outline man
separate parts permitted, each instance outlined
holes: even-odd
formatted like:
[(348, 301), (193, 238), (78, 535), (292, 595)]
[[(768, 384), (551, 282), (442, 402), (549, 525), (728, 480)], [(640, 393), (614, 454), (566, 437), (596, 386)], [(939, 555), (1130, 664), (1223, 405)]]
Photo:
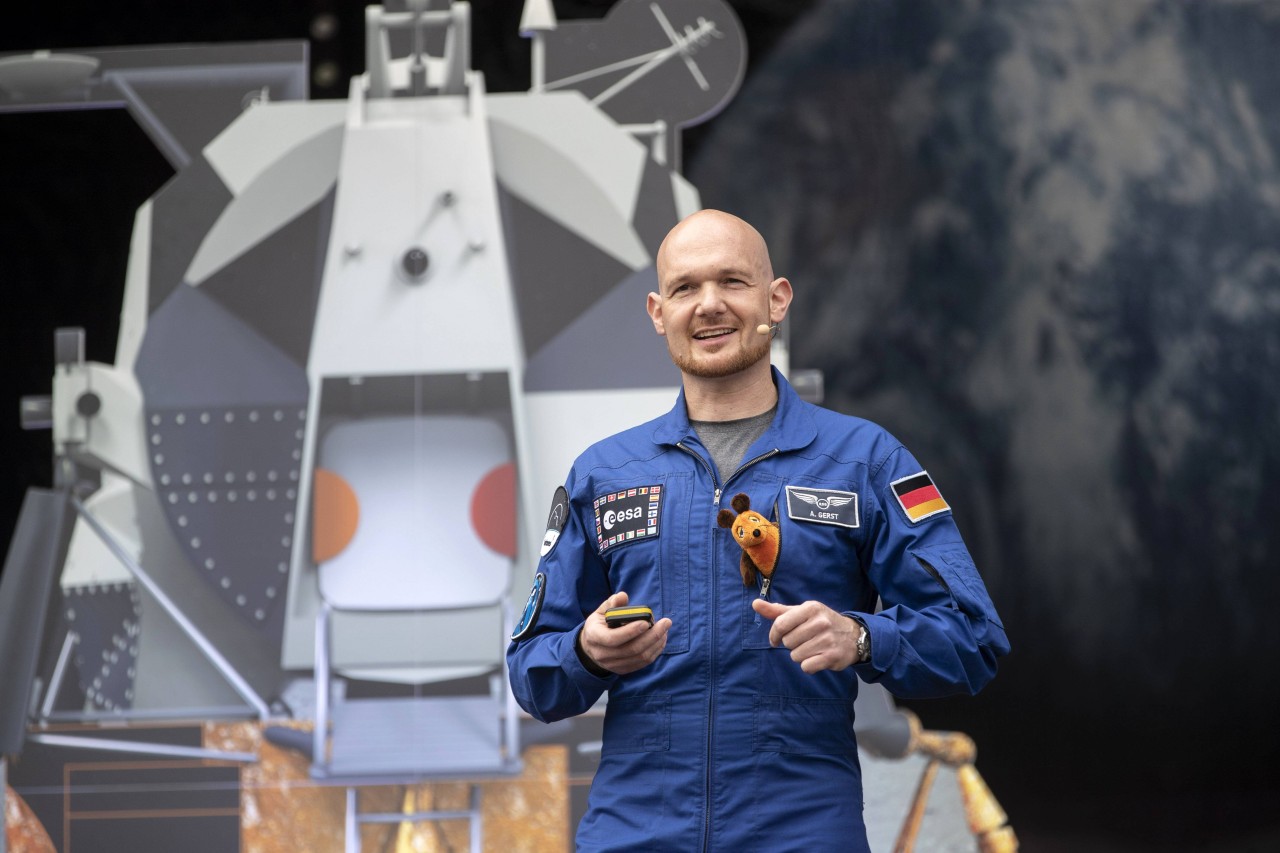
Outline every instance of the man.
[[(577, 838), (579, 850), (865, 850), (861, 782), (852, 722), (859, 675), (907, 698), (976, 691), (989, 681), (1009, 643), (945, 502), (921, 465), (882, 428), (802, 402), (769, 363), (770, 340), (793, 298), (788, 279), (774, 277), (765, 242), (750, 225), (724, 212), (704, 210), (680, 222), (663, 241), (656, 260), (660, 292), (647, 295), (647, 311), (682, 374), (682, 393), (669, 414), (598, 443), (578, 458), (556, 497), (533, 594), (507, 653), (514, 693), (527, 712), (546, 722), (585, 712), (608, 690), (601, 759)], [(781, 554), (771, 577), (747, 584), (739, 570), (741, 548), (715, 518), (739, 493), (780, 528)], [(657, 620), (607, 627), (605, 611), (627, 603), (650, 606)]]

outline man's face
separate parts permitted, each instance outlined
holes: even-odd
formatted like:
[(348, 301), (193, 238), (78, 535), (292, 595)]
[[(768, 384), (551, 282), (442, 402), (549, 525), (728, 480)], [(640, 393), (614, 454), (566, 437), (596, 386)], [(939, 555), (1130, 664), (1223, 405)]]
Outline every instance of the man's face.
[(659, 294), (650, 294), (648, 308), (658, 333), (666, 337), (670, 356), (684, 374), (702, 378), (719, 378), (734, 375), (768, 359), (772, 335), (759, 333), (758, 326), (780, 320), (786, 305), (773, 293), (780, 279), (771, 281), (771, 273), (763, 244), (756, 233), (728, 219), (705, 217), (687, 222), (665, 241), (658, 258)]

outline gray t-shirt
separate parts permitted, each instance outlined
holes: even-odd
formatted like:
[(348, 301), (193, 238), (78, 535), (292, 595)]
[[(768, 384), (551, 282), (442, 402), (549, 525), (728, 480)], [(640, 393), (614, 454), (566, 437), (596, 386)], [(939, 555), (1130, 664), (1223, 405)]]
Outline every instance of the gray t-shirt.
[(770, 426), (776, 412), (776, 406), (761, 414), (747, 418), (725, 421), (690, 421), (697, 435), (710, 454), (717, 468), (719, 484), (723, 484), (737, 469), (746, 451)]

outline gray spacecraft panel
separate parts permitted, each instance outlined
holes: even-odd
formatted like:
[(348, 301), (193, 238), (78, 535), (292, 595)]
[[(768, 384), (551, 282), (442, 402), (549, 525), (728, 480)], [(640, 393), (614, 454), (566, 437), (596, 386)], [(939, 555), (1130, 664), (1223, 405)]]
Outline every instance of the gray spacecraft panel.
[(602, 20), (559, 22), (555, 29), (546, 32), (546, 91), (577, 89), (620, 124), (643, 124), (661, 120), (673, 128), (695, 124), (716, 114), (738, 90), (746, 70), (746, 39), (741, 24), (732, 10), (723, 0), (620, 0)]
[(282, 594), (290, 551), (309, 387), (302, 366), (210, 296), (187, 285), (181, 285), (151, 318), (135, 367), (144, 398), (148, 451), (157, 495), (174, 536), (198, 574), (246, 620), (264, 625)]
[[(491, 100), (507, 118), (493, 117), (490, 127), (497, 178), (504, 189), (634, 270), (642, 267), (650, 260), (629, 222), (647, 156), (644, 148), (611, 125), (586, 125), (573, 139), (565, 139), (561, 127), (551, 128), (553, 135), (539, 135), (548, 116), (536, 120), (522, 114), (508, 99)], [(586, 114), (603, 123), (605, 118), (573, 96), (539, 99), (552, 108), (546, 112), (568, 123)], [(613, 166), (606, 171), (601, 168), (606, 162)]]
[(291, 147), (257, 171), (247, 183), (235, 191), (235, 198), (223, 212), (199, 248), (186, 275), (187, 281), (198, 286), (225, 265), (314, 205), (332, 191), (338, 171), (343, 139), (343, 127), (329, 127)]
[(211, 296), (299, 364), (305, 364), (310, 348), (333, 213), (334, 193), (332, 188), (319, 202), (224, 266), (197, 289)]
[(157, 496), (176, 540), (196, 574), (248, 623), (264, 625), (284, 596), (291, 549), (299, 474), (303, 408), (242, 407), (148, 410), (148, 435), (164, 452), (152, 467), (157, 484)]
[(207, 234), (233, 197), (210, 163), (199, 157), (181, 171), (153, 197), (148, 286), (148, 313), (155, 312), (182, 283), (193, 258)]
[(650, 158), (646, 163), (641, 179), (641, 184), (631, 222), (651, 256), (656, 258), (658, 248), (668, 232), (681, 218), (673, 184), (673, 173), (668, 169)]
[[(339, 130), (336, 150), (327, 155), (325, 142), (309, 156), (304, 154), (300, 159), (320, 173), (299, 184), (304, 188), (323, 179), (327, 171), (329, 184), (337, 172), (337, 162), (343, 140), (341, 131), (347, 118), (348, 106), (343, 100), (322, 102), (262, 103), (245, 110), (231, 125), (204, 148), (203, 153), (233, 194), (240, 195), (265, 172), (286, 157), (298, 157), (300, 147), (329, 130)], [(318, 193), (300, 193), (303, 198), (322, 195), (328, 187), (322, 184)], [(295, 213), (313, 203), (315, 199), (311, 198), (297, 205)], [(326, 166), (326, 156), (331, 158), (332, 165)]]
[(152, 315), (139, 350), (135, 371), (148, 410), (185, 409), (195, 407), (278, 406), (305, 406), (308, 395), (307, 379), (301, 365), (214, 299), (197, 288), (184, 284), (175, 289), (162, 306)]
[(645, 295), (657, 287), (656, 270), (651, 266), (630, 276), (576, 318), (557, 336), (530, 359), (525, 370), (525, 390), (529, 392), (604, 389), (677, 387), (679, 375), (644, 311)]
[(499, 196), (507, 239), (508, 257), (515, 290), (525, 351), (530, 358), (566, 326), (617, 283), (631, 276), (631, 270), (620, 261), (511, 194), (499, 183)]
[(34, 52), (0, 57), (0, 112), (126, 107), (176, 170), (199, 158), (201, 150), (253, 100), (302, 100), (308, 96), (308, 44), (301, 41), (78, 50), (73, 53)]
[(209, 79), (198, 85), (202, 69), (167, 69), (163, 71), (138, 71), (114, 75), (116, 86), (129, 94), (128, 108), (173, 166), (181, 168), (200, 156), (204, 146), (226, 128), (230, 121), (256, 99), (265, 98), (265, 84), (256, 85), (246, 74), (239, 79), (223, 80)]
[(69, 541), (72, 511), (66, 493), (32, 488), (27, 491), (0, 577), (0, 660), (4, 661), (4, 689), (0, 694), (0, 755), (20, 755), (26, 734), (29, 702), (45, 632), (46, 617), (58, 574), (64, 562)]
[[(278, 656), (284, 609), (280, 607), (262, 623), (256, 622), (222, 595), (212, 594), (208, 585), (194, 580), (199, 571), (189, 563), (189, 555), (177, 539), (177, 531), (160, 504), (160, 495), (148, 490), (137, 492), (137, 514), (140, 548), (138, 561), (169, 602), (167, 606), (144, 587), (140, 591), (143, 630), (137, 636), (139, 652), (133, 709), (137, 710), (165, 708), (244, 707), (244, 698), (226, 678), (228, 668), (240, 676), (262, 697), (271, 697), (279, 688), (281, 675)], [(225, 663), (219, 664), (200, 650), (189, 632), (174, 617), (179, 613), (217, 652)]]
[(132, 583), (113, 583), (99, 585), (79, 586), (67, 591), (63, 600), (62, 619), (66, 630), (74, 631), (78, 638), (73, 659), (80, 691), (97, 711), (116, 711), (131, 708), (133, 703), (133, 686), (138, 655), (137, 637), (141, 628), (141, 602), (137, 586)]

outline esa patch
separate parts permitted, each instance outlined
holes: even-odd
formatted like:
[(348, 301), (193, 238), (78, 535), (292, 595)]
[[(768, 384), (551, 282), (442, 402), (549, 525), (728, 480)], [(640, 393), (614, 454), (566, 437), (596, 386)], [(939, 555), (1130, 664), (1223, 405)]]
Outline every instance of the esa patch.
[(940, 494), (931, 478), (925, 470), (920, 473), (894, 481), (890, 485), (895, 497), (909, 520), (914, 523), (936, 514), (950, 510), (949, 506)]
[(652, 485), (626, 489), (597, 497), (594, 502), (595, 522), (598, 548), (601, 554), (614, 546), (641, 539), (653, 538), (659, 536), (659, 526), (662, 486)]
[(522, 639), (530, 633), (536, 625), (542, 606), (546, 588), (546, 574), (539, 572), (535, 576), (531, 590), (519, 621), (515, 627), (511, 636), (511, 641), (517, 641)]
[(852, 492), (793, 486), (787, 485), (786, 490), (788, 516), (794, 520), (853, 528), (860, 527), (858, 496), (856, 492)]
[(569, 502), (567, 492), (563, 486), (557, 488), (553, 498), (540, 551), (540, 557), (545, 557), (553, 550), (559, 538), (567, 519)]

